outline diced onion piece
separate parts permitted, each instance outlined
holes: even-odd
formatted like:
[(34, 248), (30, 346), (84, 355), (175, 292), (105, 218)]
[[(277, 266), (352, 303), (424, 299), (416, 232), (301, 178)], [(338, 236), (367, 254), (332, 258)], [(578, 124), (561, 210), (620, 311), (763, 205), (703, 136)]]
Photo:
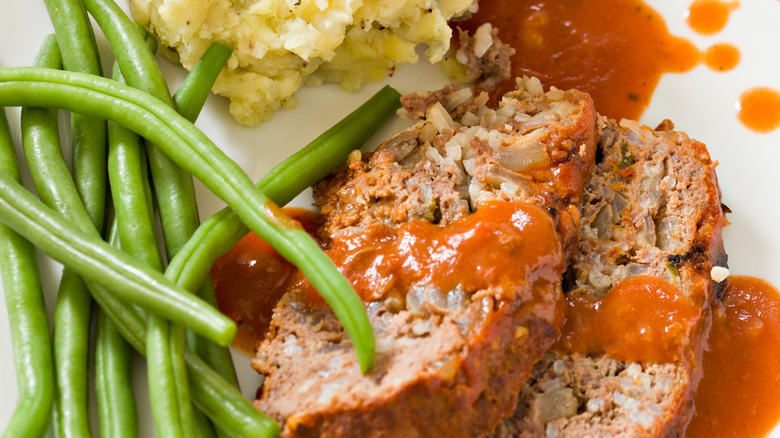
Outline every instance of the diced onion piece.
[(511, 146), (496, 148), (495, 155), (501, 165), (513, 171), (520, 171), (539, 166), (546, 165), (549, 161), (549, 157), (543, 146), (539, 145), (532, 145), (527, 147), (521, 148)]

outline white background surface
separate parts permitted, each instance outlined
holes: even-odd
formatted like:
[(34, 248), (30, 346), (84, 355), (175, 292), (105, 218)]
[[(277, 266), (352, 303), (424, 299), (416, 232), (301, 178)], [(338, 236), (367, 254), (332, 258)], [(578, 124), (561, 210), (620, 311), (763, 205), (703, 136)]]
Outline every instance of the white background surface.
[[(690, 30), (683, 19), (689, 2), (653, 0), (648, 3), (662, 13), (672, 34), (689, 38), (701, 51), (718, 42), (734, 43), (743, 54), (739, 65), (731, 72), (717, 73), (702, 65), (687, 73), (664, 75), (642, 120), (651, 127), (665, 118), (671, 119), (678, 129), (707, 144), (712, 157), (720, 162), (718, 173), (723, 195), (722, 200), (734, 212), (727, 217), (731, 223), (724, 232), (731, 273), (761, 277), (780, 287), (780, 233), (778, 229), (780, 214), (780, 129), (768, 134), (756, 134), (743, 127), (736, 118), (734, 105), (742, 91), (755, 86), (768, 86), (780, 91), (780, 0), (746, 0), (733, 12), (725, 29), (714, 36), (702, 37)], [(299, 92), (297, 109), (278, 111), (270, 122), (251, 128), (239, 125), (227, 114), (227, 101), (212, 96), (197, 125), (257, 180), (277, 163), (306, 144), (360, 104), (385, 83), (391, 84), (403, 93), (424, 89), (436, 89), (447, 82), (439, 68), (422, 61), (415, 66), (406, 66), (382, 84), (369, 84), (356, 94), (345, 93), (332, 84)], [(0, 66), (23, 66), (31, 63), (44, 36), (52, 31), (43, 1), (3, 0), (0, 6)], [(0, 301), (0, 430), (6, 425), (16, 400), (16, 386), (4, 299)], [(48, 308), (52, 310), (60, 266), (42, 257), (41, 267)], [(141, 436), (153, 436), (153, 427), (149, 418), (143, 370), (142, 365), (137, 372), (138, 401), (141, 414)], [(253, 397), (259, 381), (246, 359), (237, 353), (235, 357), (244, 395)], [(204, 219), (222, 207), (222, 203), (198, 184), (201, 215)], [(184, 71), (164, 60), (160, 60), (173, 90), (181, 80)], [(404, 121), (396, 120), (368, 144), (375, 145), (391, 132), (405, 126)], [(18, 131), (17, 110), (9, 112), (12, 130)], [(99, 34), (101, 50), (108, 54), (107, 45)], [(305, 206), (309, 200), (303, 195), (295, 203)], [(111, 60), (104, 56), (106, 67)]]

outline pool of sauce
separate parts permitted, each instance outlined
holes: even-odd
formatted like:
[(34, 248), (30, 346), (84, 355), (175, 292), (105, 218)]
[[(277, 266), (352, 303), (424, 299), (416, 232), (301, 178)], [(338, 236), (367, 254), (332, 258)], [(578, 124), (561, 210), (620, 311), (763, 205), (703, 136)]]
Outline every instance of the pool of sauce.
[(696, 411), (687, 431), (687, 436), (692, 438), (727, 437), (754, 437), (767, 435), (777, 424), (780, 414), (778, 399), (780, 392), (780, 291), (764, 280), (745, 276), (730, 276), (721, 304), (713, 310), (713, 324), (703, 357), (704, 374), (695, 396)]
[(668, 363), (682, 359), (689, 348), (689, 335), (702, 318), (703, 303), (684, 295), (678, 287), (660, 278), (640, 275), (622, 280), (600, 299), (584, 294), (567, 296), (566, 321), (564, 325), (558, 347), (565, 351), (589, 355), (599, 355), (606, 354), (613, 358), (628, 362), (645, 362)]
[[(499, 29), (499, 39), (517, 49), (512, 61), (512, 77), (526, 75), (537, 76), (545, 86), (553, 85), (562, 89), (577, 88), (592, 95), (599, 112), (613, 118), (625, 118), (638, 119), (646, 107), (662, 74), (670, 72), (686, 72), (700, 63), (701, 53), (691, 42), (670, 34), (661, 15), (640, 0), (517, 0), (512, 2), (492, 1), (480, 2), (478, 12), (467, 21), (453, 22), (453, 26), (473, 31), (484, 22), (489, 22)], [(514, 87), (514, 81), (504, 81), (493, 94), (499, 95)]]

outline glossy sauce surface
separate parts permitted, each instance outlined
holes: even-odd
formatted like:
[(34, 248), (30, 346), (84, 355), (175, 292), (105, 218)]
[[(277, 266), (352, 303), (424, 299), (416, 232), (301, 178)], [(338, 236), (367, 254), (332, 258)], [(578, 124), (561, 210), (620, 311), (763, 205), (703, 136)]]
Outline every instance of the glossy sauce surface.
[(768, 133), (780, 127), (780, 92), (774, 89), (766, 87), (755, 87), (745, 91), (740, 97), (736, 105), (737, 117), (747, 128), (760, 133)]
[(661, 278), (641, 275), (625, 279), (613, 286), (600, 300), (587, 295), (567, 296), (567, 317), (558, 346), (566, 351), (590, 355), (606, 354), (615, 359), (634, 362), (672, 362), (683, 357), (691, 329), (701, 317), (702, 303), (697, 303), (685, 295), (675, 286)]
[(713, 324), (703, 357), (704, 376), (699, 385), (695, 398), (696, 409), (692, 423), (688, 427), (687, 436), (692, 438), (764, 436), (772, 430), (780, 419), (780, 404), (776, 401), (780, 390), (780, 291), (764, 280), (742, 276), (730, 276), (721, 306), (716, 306), (713, 315)]
[[(460, 285), (467, 291), (496, 287), (513, 297), (517, 285), (542, 279), (552, 283), (558, 282), (562, 271), (562, 251), (551, 216), (543, 209), (534, 205), (503, 202), (493, 202), (482, 207), (476, 212), (445, 225), (414, 221), (391, 227), (383, 224), (373, 226), (361, 233), (334, 241), (327, 253), (364, 301), (378, 300), (393, 294), (403, 300), (406, 292), (415, 284), (433, 284), (443, 291), (451, 290)], [(297, 269), (278, 255), (267, 243), (250, 233), (216, 262), (211, 272), (220, 310), (237, 322), (239, 330), (235, 346), (251, 355), (257, 341), (262, 339), (268, 327), (275, 305), (285, 292), (292, 289), (299, 289), (307, 305), (314, 307), (325, 305), (324, 301)], [(286, 210), (295, 217), (304, 219), (304, 228), (312, 232), (318, 222), (314, 213)]]
[[(273, 309), (283, 294), (288, 280), (298, 269), (283, 258), (267, 243), (256, 235), (250, 232), (230, 250), (218, 259), (211, 269), (212, 281), (214, 285), (220, 311), (236, 322), (238, 328), (234, 346), (243, 352), (250, 355), (254, 354), (255, 342), (263, 337), (269, 325)], [(285, 213), (299, 222), (310, 234), (319, 226), (319, 215), (313, 211), (297, 208), (284, 208)]]
[[(662, 17), (649, 6), (638, 0), (578, 0), (564, 1), (542, 0), (518, 0), (511, 2), (502, 1), (480, 2), (478, 13), (465, 22), (454, 22), (456, 26), (473, 31), (482, 23), (489, 22), (499, 29), (499, 39), (517, 49), (512, 61), (512, 77), (526, 75), (537, 76), (545, 86), (553, 85), (562, 89), (576, 88), (591, 94), (599, 112), (613, 118), (624, 118), (638, 119), (648, 104), (661, 75), (668, 72), (682, 72), (692, 69), (700, 62), (701, 52), (687, 40), (670, 35)], [(514, 81), (505, 81), (494, 94), (501, 95), (506, 90), (514, 87)]]
[[(413, 221), (394, 226), (375, 224), (359, 234), (334, 240), (327, 253), (364, 301), (372, 301), (395, 295), (403, 300), (407, 291), (417, 284), (437, 286), (440, 291), (449, 291), (460, 285), (468, 292), (493, 287), (500, 288), (509, 296), (513, 295), (516, 286), (540, 278), (555, 282), (562, 271), (561, 266), (562, 253), (552, 219), (546, 211), (534, 205), (503, 202), (493, 202), (479, 208), (476, 212), (443, 226), (422, 221)], [(324, 305), (324, 301), (299, 273), (297, 282), (290, 287), (306, 290), (308, 303), (312, 306)]]

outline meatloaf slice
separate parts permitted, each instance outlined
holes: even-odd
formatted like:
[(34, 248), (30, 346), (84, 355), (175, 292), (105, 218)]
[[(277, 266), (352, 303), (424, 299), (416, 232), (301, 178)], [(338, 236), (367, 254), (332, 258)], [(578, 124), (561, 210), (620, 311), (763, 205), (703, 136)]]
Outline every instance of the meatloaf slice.
[(596, 120), (591, 99), (583, 92), (554, 90), (544, 93), (538, 80), (523, 78), (515, 91), (506, 95), (497, 109), (487, 108), (484, 94), (473, 99), (470, 89), (451, 86), (437, 92), (415, 94), (404, 98), (405, 113), (417, 122), (365, 156), (355, 153), (345, 168), (315, 186), (315, 200), (325, 218), (321, 234), (329, 241), (328, 253), (362, 296), (378, 343), (375, 368), (362, 376), (350, 341), (332, 312), (319, 300), (302, 277), (293, 282), (275, 310), (267, 338), (260, 345), (252, 365), (266, 377), (255, 405), (281, 422), (284, 436), (427, 437), (476, 437), (488, 435), (515, 407), (519, 391), (533, 367), (558, 337), (565, 307), (561, 290), (565, 252), (575, 243), (582, 187), (595, 155)]
[(674, 130), (667, 120), (656, 131), (631, 121), (616, 122), (602, 117), (600, 124), (602, 134), (592, 175), (586, 184), (580, 224), (580, 247), (566, 275), (567, 319), (560, 342), (535, 366), (532, 377), (523, 388), (515, 414), (502, 422), (495, 434), (498, 438), (536, 436), (559, 437), (635, 437), (682, 436), (693, 412), (692, 396), (701, 375), (701, 349), (710, 325), (710, 303), (717, 291), (727, 263), (720, 232), (725, 222), (713, 163), (704, 145)]

